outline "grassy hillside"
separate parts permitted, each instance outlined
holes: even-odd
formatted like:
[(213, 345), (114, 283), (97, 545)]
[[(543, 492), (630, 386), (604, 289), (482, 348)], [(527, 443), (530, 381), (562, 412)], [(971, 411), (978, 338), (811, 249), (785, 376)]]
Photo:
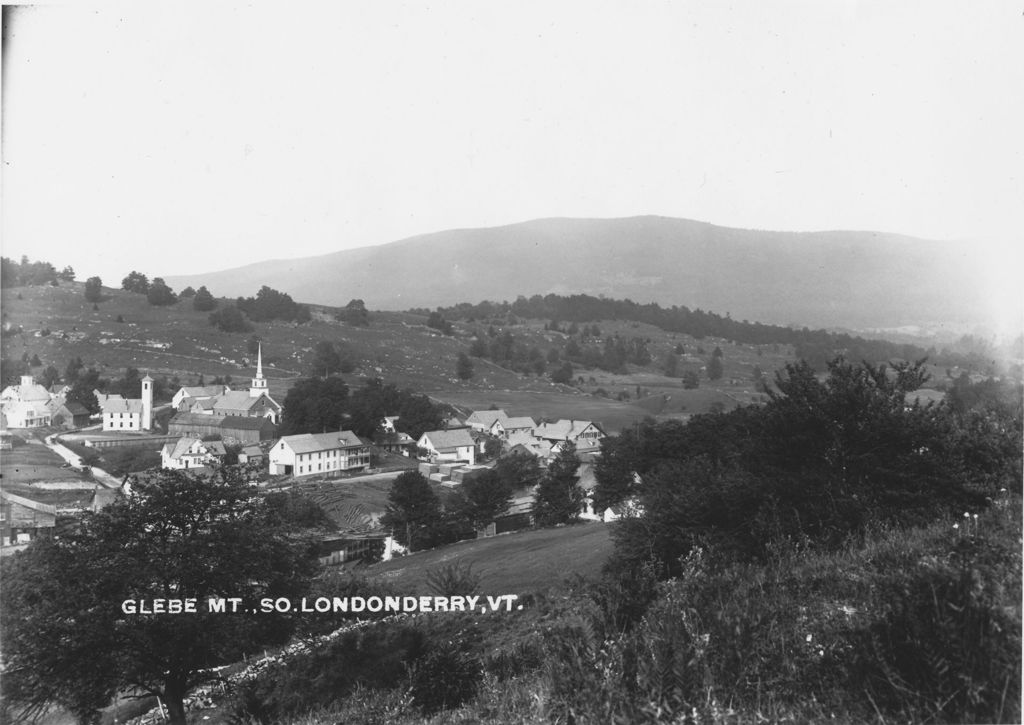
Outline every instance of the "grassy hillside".
[(397, 590), (426, 594), (430, 593), (426, 583), (427, 571), (452, 563), (471, 564), (473, 573), (481, 576), (479, 591), (485, 594), (523, 594), (560, 586), (570, 575), (596, 576), (612, 549), (610, 527), (599, 522), (558, 528), (533, 530), (462, 542), (430, 551), (419, 552), (369, 567), (366, 573), (371, 578), (394, 586)]
[[(547, 377), (515, 373), (482, 359), (474, 359), (475, 375), (466, 382), (455, 377), (455, 360), (479, 326), (474, 323), (456, 323), (451, 337), (425, 326), (425, 316), (398, 312), (372, 312), (370, 327), (354, 327), (336, 321), (330, 308), (314, 308), (314, 320), (305, 326), (281, 322), (256, 323), (251, 333), (223, 333), (209, 324), (207, 313), (195, 312), (189, 300), (167, 307), (150, 306), (143, 295), (108, 288), (96, 309), (84, 299), (82, 283), (64, 283), (59, 287), (23, 287), (3, 290), (4, 323), (23, 330), (4, 339), (5, 359), (38, 356), (44, 366), (53, 365), (62, 373), (70, 358), (80, 357), (107, 377), (119, 377), (128, 365), (153, 375), (177, 376), (183, 385), (227, 375), (243, 386), (254, 373), (254, 359), (246, 348), (252, 335), (262, 338), (264, 367), (273, 396), (282, 401), (292, 382), (308, 371), (314, 345), (325, 340), (336, 343), (357, 366), (345, 379), (356, 384), (362, 377), (375, 377), (423, 392), (466, 411), (497, 405), (514, 414), (545, 418), (584, 418), (598, 421), (611, 433), (648, 415), (675, 417), (709, 411), (717, 404), (726, 408), (756, 399), (751, 373), (755, 364), (770, 376), (793, 353), (787, 346), (760, 349), (718, 340), (697, 341), (647, 325), (619, 322), (601, 323), (604, 334), (647, 338), (653, 362), (644, 368), (631, 366), (627, 374), (617, 375), (598, 370), (578, 369), (573, 376), (585, 381), (575, 386), (555, 385)], [(664, 357), (679, 343), (688, 351), (680, 360), (680, 369), (701, 370), (715, 344), (724, 350), (725, 376), (714, 384), (705, 379), (697, 391), (683, 391), (680, 379), (661, 375)], [(565, 334), (545, 330), (543, 321), (526, 321), (508, 327), (519, 340), (544, 352), (565, 346)]]

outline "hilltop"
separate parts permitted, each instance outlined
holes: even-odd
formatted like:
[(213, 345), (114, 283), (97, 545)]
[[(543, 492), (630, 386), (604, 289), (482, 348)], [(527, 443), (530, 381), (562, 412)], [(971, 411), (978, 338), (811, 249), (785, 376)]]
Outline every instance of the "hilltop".
[(787, 232), (734, 229), (686, 219), (646, 216), (616, 219), (544, 219), (491, 228), (450, 230), (421, 235), (391, 243), (305, 258), (268, 260), (225, 271), (166, 278), (174, 288), (204, 285), (225, 296), (247, 295), (265, 283), (304, 302), (340, 306), (357, 297), (374, 309), (405, 309), (448, 305), (456, 301), (513, 300), (519, 295), (584, 293), (727, 312), (735, 318), (812, 327), (877, 328), (915, 325), (976, 325), (987, 320), (985, 270), (970, 247), (877, 232), (857, 231)]

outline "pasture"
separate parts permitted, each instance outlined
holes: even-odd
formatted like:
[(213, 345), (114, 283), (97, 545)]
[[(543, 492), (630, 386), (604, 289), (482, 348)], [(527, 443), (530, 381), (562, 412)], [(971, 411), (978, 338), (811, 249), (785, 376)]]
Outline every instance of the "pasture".
[(471, 565), (473, 573), (481, 576), (479, 591), (483, 594), (525, 594), (559, 586), (571, 575), (596, 576), (612, 550), (611, 525), (600, 523), (582, 523), (577, 525), (510, 533), (488, 538), (465, 541), (432, 550), (415, 553), (370, 566), (365, 571), (367, 576), (393, 586), (400, 591), (426, 594), (430, 593), (426, 580), (428, 570), (456, 562)]
[(11, 486), (15, 484), (29, 484), (41, 482), (63, 482), (76, 483), (90, 480), (78, 469), (65, 467), (65, 460), (45, 446), (41, 440), (27, 431), (19, 430), (14, 432), (14, 448), (9, 451), (4, 451), (0, 459), (0, 476), (5, 490), (18, 494)]

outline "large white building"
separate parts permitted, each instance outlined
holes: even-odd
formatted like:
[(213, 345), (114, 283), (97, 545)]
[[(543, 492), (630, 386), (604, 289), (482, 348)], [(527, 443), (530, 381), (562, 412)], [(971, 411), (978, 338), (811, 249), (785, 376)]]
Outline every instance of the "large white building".
[(299, 477), (318, 475), (326, 476), (348, 471), (369, 468), (371, 452), (369, 444), (363, 441), (351, 431), (339, 431), (334, 433), (312, 434), (303, 434), (283, 437), (273, 445), (269, 453), (269, 471), (271, 475), (288, 475)]
[(31, 375), (21, 377), (20, 385), (7, 386), (0, 394), (0, 409), (6, 420), (7, 426), (13, 428), (31, 428), (47, 426), (51, 424), (52, 409), (50, 404), (52, 396), (46, 388), (36, 383)]
[(131, 431), (148, 431), (152, 429), (153, 395), (153, 379), (147, 374), (142, 380), (142, 399), (126, 399), (119, 395), (109, 395), (100, 400), (100, 404), (103, 420), (103, 430), (120, 432)]
[(429, 431), (424, 433), (417, 442), (418, 448), (425, 450), (429, 459), (433, 462), (464, 462), (474, 466), (476, 445), (467, 427), (453, 430)]

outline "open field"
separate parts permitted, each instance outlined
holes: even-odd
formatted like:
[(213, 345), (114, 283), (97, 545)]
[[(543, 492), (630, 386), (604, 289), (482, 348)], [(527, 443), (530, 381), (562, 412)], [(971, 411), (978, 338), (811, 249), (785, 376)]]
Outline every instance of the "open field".
[(0, 459), (0, 475), (5, 489), (18, 494), (10, 485), (14, 484), (29, 484), (37, 482), (83, 482), (89, 480), (80, 470), (64, 466), (65, 460), (52, 451), (29, 431), (14, 431), (14, 448), (10, 451), (4, 451)]
[(454, 562), (471, 563), (473, 573), (481, 575), (479, 591), (485, 594), (525, 593), (542, 590), (558, 585), (573, 574), (588, 576), (596, 575), (612, 550), (611, 526), (603, 523), (586, 523), (572, 526), (504, 534), (499, 536), (462, 542), (434, 550), (421, 552), (371, 566), (366, 571), (367, 575), (395, 586), (402, 591), (428, 593), (426, 582), (427, 570)]

